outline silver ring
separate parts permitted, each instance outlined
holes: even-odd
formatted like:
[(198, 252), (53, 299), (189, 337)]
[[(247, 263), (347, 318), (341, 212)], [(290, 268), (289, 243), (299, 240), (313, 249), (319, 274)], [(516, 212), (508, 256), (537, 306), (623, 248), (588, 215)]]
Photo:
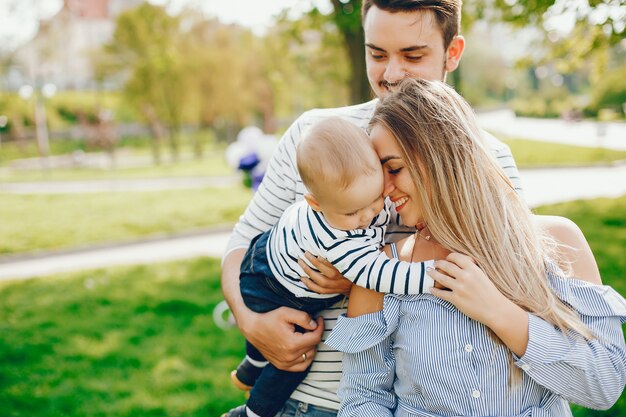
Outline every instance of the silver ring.
[(307, 361), (307, 354), (306, 352), (302, 354), (303, 363)]

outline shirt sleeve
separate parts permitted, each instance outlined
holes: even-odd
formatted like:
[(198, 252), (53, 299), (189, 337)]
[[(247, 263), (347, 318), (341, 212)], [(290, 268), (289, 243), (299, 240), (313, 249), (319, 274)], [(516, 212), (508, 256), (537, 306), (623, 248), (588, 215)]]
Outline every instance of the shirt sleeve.
[(434, 265), (434, 259), (422, 262), (408, 262), (388, 257), (380, 248), (385, 230), (385, 226), (389, 219), (389, 211), (387, 207), (375, 219), (375, 225), (367, 229), (361, 229), (346, 231), (335, 229), (326, 222), (321, 214), (309, 209), (307, 213), (306, 225), (299, 229), (303, 230), (310, 229), (305, 249), (315, 255), (320, 255), (332, 264), (343, 276), (359, 286), (379, 292), (398, 294), (417, 294), (430, 293), (435, 282), (426, 270)]
[(512, 185), (516, 192), (523, 198), (524, 196), (520, 174), (509, 146), (499, 140), (489, 133), (483, 130), (481, 131), (483, 139), (493, 154), (497, 162), (500, 166), (511, 182)]
[(360, 239), (347, 239), (345, 243), (328, 252), (328, 260), (339, 270), (342, 275), (357, 285), (380, 292), (399, 294), (415, 294), (430, 293), (430, 289), (434, 286), (434, 281), (426, 270), (430, 267), (434, 269), (434, 259), (422, 262), (408, 262), (388, 257), (376, 244), (364, 242)]
[[(387, 328), (382, 311), (355, 318), (348, 318), (342, 315), (338, 322), (339, 329), (330, 334), (336, 336), (335, 344), (331, 339), (331, 346), (351, 353), (344, 353), (343, 358), (342, 377), (338, 393), (341, 402), (338, 417), (392, 416), (397, 404), (393, 386), (395, 378), (395, 359), (393, 355), (392, 337)], [(368, 338), (366, 333), (372, 329), (377, 335), (376, 340), (365, 341), (361, 340), (354, 341), (354, 334), (351, 330), (360, 330), (361, 334), (356, 339)]]
[(256, 236), (270, 229), (278, 220), (287, 207), (296, 201), (296, 187), (299, 176), (295, 160), (297, 144), (300, 140), (304, 123), (305, 114), (295, 121), (285, 133), (281, 139), (268, 164), (263, 180), (243, 214), (239, 219), (234, 228), (227, 245), (223, 259), (233, 250), (248, 247), (250, 241)]
[(608, 409), (615, 403), (622, 393), (626, 380), (626, 349), (622, 325), (626, 320), (626, 300), (608, 286), (599, 286), (576, 280), (560, 278), (552, 280), (560, 298), (576, 310), (584, 324), (588, 326), (596, 337), (591, 340), (586, 340), (578, 335), (562, 332), (549, 323), (533, 314), (529, 314), (529, 342), (524, 356), (520, 358), (514, 355), (515, 364), (536, 382), (571, 402), (593, 409)]

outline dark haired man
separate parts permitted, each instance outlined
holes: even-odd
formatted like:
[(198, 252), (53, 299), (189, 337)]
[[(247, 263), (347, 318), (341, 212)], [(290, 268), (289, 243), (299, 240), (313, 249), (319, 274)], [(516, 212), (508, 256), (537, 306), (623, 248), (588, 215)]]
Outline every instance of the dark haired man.
[[(272, 227), (286, 207), (303, 197), (306, 191), (298, 174), (295, 159), (295, 149), (301, 138), (302, 132), (319, 119), (333, 115), (343, 117), (365, 129), (378, 100), (374, 99), (366, 103), (342, 108), (309, 111), (300, 116), (285, 133), (269, 165), (262, 184), (235, 228), (223, 259), (222, 286), (224, 294), (246, 339), (252, 342), (274, 366), (284, 370), (302, 371), (311, 365), (308, 376), (287, 402), (280, 416), (334, 416), (340, 405), (336, 393), (341, 374), (341, 354), (332, 350), (323, 343), (339, 315), (346, 311), (342, 305), (326, 311), (315, 321), (305, 313), (284, 307), (264, 314), (254, 313), (245, 306), (239, 291), (239, 271), (242, 258), (251, 239)], [(447, 74), (458, 67), (465, 45), (465, 39), (459, 34), (461, 6), (461, 0), (363, 0), (362, 17), (365, 40), (367, 74), (372, 89), (377, 97), (383, 97), (405, 77), (414, 77), (432, 80), (444, 80)], [(351, 284), (330, 265), (321, 260), (312, 259), (319, 272), (304, 268), (310, 275), (302, 279), (310, 289), (323, 293), (348, 293)], [(517, 189), (521, 189), (518, 172), (509, 149), (493, 137), (486, 135), (485, 139), (492, 149), (500, 164)], [(389, 226), (388, 242), (413, 232)], [(245, 407), (239, 407), (226, 415), (231, 416), (245, 415)], [(306, 329), (306, 334), (295, 331), (296, 325)]]

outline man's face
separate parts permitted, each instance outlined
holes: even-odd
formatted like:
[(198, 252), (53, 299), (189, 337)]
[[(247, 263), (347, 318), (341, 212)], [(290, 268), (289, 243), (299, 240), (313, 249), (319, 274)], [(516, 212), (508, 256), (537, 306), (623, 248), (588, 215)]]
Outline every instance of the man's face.
[(363, 25), (365, 38), (367, 75), (370, 85), (377, 96), (381, 97), (396, 86), (399, 81), (408, 76), (432, 80), (444, 80), (446, 72), (454, 70), (458, 64), (464, 45), (462, 37), (458, 36), (453, 40), (447, 50), (444, 49), (443, 35), (433, 12), (429, 10), (420, 10), (412, 12), (402, 12), (390, 13), (374, 6), (368, 11)]

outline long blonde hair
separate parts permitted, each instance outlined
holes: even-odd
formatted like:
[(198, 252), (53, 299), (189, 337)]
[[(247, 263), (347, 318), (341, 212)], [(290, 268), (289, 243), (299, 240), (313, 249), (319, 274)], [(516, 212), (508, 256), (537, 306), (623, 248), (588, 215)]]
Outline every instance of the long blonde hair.
[[(399, 89), (380, 102), (370, 123), (385, 126), (393, 135), (400, 146), (405, 165), (416, 185), (425, 220), (433, 236), (447, 249), (472, 256), (503, 295), (523, 309), (542, 318), (565, 332), (572, 332), (588, 339), (594, 338), (591, 331), (583, 324), (577, 314), (558, 298), (548, 282), (546, 272), (548, 258), (556, 256), (555, 241), (534, 227), (531, 212), (483, 142), (472, 108), (452, 88), (441, 82), (407, 79), (400, 84)], [(510, 359), (511, 376), (519, 376), (519, 372)]]

